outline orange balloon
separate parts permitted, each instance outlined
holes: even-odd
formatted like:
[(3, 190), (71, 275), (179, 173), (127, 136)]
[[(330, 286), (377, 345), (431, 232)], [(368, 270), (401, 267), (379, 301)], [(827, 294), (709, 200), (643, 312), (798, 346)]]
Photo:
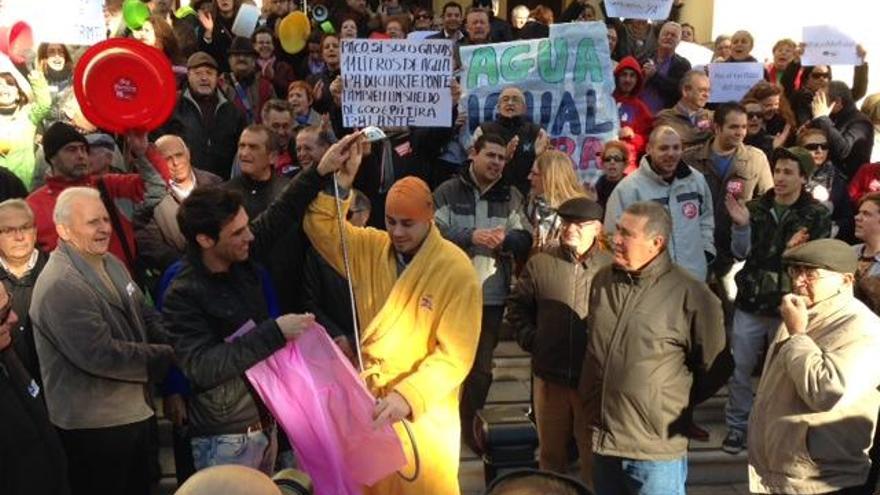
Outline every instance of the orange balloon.
[(304, 49), (311, 31), (311, 26), (308, 18), (305, 13), (298, 11), (294, 11), (287, 15), (278, 25), (278, 37), (284, 51), (290, 54), (294, 54), (298, 53)]

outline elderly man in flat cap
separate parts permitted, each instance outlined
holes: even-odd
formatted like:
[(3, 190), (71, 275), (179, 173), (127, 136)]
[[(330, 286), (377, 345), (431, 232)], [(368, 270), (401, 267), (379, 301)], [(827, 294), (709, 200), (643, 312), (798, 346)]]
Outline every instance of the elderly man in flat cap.
[(750, 490), (754, 493), (787, 494), (857, 494), (867, 478), (870, 466), (868, 453), (876, 426), (877, 412), (880, 407), (880, 361), (880, 319), (853, 296), (853, 283), (858, 261), (853, 249), (842, 241), (822, 238), (785, 251), (783, 259), (792, 281), (793, 294), (784, 295), (780, 309), (783, 322), (769, 348), (748, 428)]
[(593, 277), (599, 269), (611, 263), (611, 255), (601, 247), (598, 238), (602, 230), (603, 209), (599, 204), (584, 197), (570, 199), (561, 204), (556, 213), (562, 219), (560, 243), (532, 256), (526, 264), (507, 302), (506, 319), (515, 332), (520, 346), (532, 355), (532, 366), (534, 374), (534, 402), (539, 441), (539, 468), (565, 474), (568, 467), (568, 445), (572, 437), (576, 439), (581, 461), (581, 475), (584, 482), (592, 486), (592, 452), (586, 418), (577, 392), (589, 329), (587, 325), (588, 297)]

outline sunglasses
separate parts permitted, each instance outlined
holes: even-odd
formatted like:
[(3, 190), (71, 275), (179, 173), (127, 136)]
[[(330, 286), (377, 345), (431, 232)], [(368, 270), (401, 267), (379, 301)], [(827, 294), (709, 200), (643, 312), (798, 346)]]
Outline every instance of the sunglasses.
[(747, 118), (750, 119), (758, 118), (762, 118), (763, 116), (762, 112), (747, 112)]
[(806, 144), (802, 147), (810, 151), (815, 151), (820, 150), (825, 151), (829, 150), (829, 146), (828, 143), (808, 143), (810, 144)]
[(624, 163), (626, 159), (622, 156), (618, 155), (609, 155), (602, 158), (603, 163), (604, 162), (613, 162)]
[(829, 79), (831, 78), (831, 74), (827, 72), (812, 72), (810, 75), (811, 78), (816, 79)]

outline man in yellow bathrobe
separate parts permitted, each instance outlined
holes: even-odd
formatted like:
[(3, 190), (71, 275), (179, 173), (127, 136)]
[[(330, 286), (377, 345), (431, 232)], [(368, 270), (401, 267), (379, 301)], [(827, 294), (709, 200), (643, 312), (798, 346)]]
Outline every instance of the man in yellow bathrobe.
[[(376, 423), (393, 422), (407, 454), (408, 464), (400, 473), (391, 475), (364, 491), (369, 494), (456, 495), (460, 493), (458, 475), (460, 443), (459, 388), (471, 368), (479, 338), (482, 300), (478, 278), (466, 254), (441, 236), (433, 222), (433, 202), (431, 192), (424, 182), (413, 176), (397, 181), (388, 192), (386, 203), (386, 232), (370, 228), (359, 228), (344, 222), (358, 317), (362, 329), (360, 337), (364, 369), (362, 375), (369, 389), (379, 399), (374, 414)], [(304, 221), (304, 229), (314, 247), (341, 274), (345, 275), (335, 197), (322, 192), (310, 206)], [(337, 181), (346, 196), (360, 165), (364, 141), (362, 137), (347, 137), (329, 149), (324, 158), (337, 170)], [(415, 442), (413, 446), (400, 420), (408, 420)], [(347, 198), (342, 204), (344, 218), (350, 203)], [(383, 455), (370, 451), (369, 445), (364, 445), (365, 455)], [(418, 463), (416, 480), (406, 481), (415, 474)], [(420, 462), (413, 461), (416, 450)]]

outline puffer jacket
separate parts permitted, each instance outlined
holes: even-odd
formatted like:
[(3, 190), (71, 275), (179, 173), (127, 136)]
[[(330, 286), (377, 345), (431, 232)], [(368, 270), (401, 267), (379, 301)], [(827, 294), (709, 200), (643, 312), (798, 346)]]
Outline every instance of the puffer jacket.
[[(434, 193), (435, 210), (435, 221), (442, 235), (465, 251), (477, 272), (483, 292), (483, 305), (503, 305), (509, 292), (514, 260), (524, 260), (531, 248), (532, 238), (528, 230), (529, 223), (524, 213), (524, 203), (522, 195), (503, 178), (490, 187), (487, 191), (481, 193), (468, 166), (458, 175), (440, 185)], [(500, 227), (505, 229), (506, 237), (500, 249), (495, 251), (473, 244), (472, 236), (475, 229), (491, 229)]]
[(664, 251), (639, 272), (626, 272), (612, 265), (601, 269), (593, 279), (589, 301), (590, 313), (586, 324), (590, 330), (579, 390), (585, 402), (586, 415), (593, 432), (593, 451), (602, 455), (644, 460), (668, 460), (680, 458), (687, 453), (688, 440), (685, 435), (692, 407), (713, 395), (727, 378), (719, 371), (725, 361), (725, 333), (721, 303), (706, 285), (672, 263)]
[(673, 231), (667, 246), (670, 256), (675, 263), (685, 268), (695, 277), (705, 281), (707, 274), (707, 258), (713, 258), (716, 252), (714, 244), (714, 217), (712, 195), (703, 175), (683, 162), (679, 163), (672, 183), (668, 183), (653, 170), (650, 163), (650, 158), (646, 156), (642, 160), (638, 170), (621, 181), (611, 194), (606, 205), (604, 224), (609, 233), (613, 233), (617, 220), (629, 205), (642, 201), (654, 201), (664, 205), (672, 216)]
[(629, 55), (620, 61), (614, 70), (615, 80), (624, 69), (629, 69), (634, 71), (638, 77), (638, 82), (631, 94), (624, 94), (618, 88), (614, 91), (613, 95), (617, 104), (621, 128), (628, 127), (632, 129), (634, 134), (631, 138), (621, 139), (631, 147), (628, 168), (635, 168), (640, 157), (644, 154), (649, 135), (653, 125), (653, 114), (645, 102), (638, 96), (644, 85), (644, 76), (641, 66), (636, 58)]
[(742, 227), (733, 226), (731, 250), (735, 257), (746, 260), (743, 269), (736, 274), (737, 293), (735, 305), (740, 310), (763, 315), (778, 316), (778, 307), (783, 295), (791, 291), (791, 282), (782, 264), (782, 255), (793, 235), (803, 228), (807, 229), (810, 240), (830, 237), (831, 231), (830, 213), (824, 206), (804, 192), (778, 219), (774, 210), (775, 198), (774, 190), (770, 190), (762, 196), (747, 203), (750, 215), (750, 225)]
[(589, 329), (586, 324), (588, 312), (588, 299), (592, 280), (597, 271), (610, 263), (611, 256), (601, 249), (596, 241), (582, 262), (577, 260), (571, 249), (558, 245), (549, 248), (532, 256), (526, 264), (507, 302), (505, 318), (507, 323), (515, 332), (520, 346), (532, 355), (532, 366), (534, 374), (545, 380), (573, 388), (578, 386)]
[(712, 160), (712, 140), (701, 146), (692, 148), (683, 154), (682, 159), (686, 164), (702, 173), (712, 194), (715, 226), (714, 234), (717, 257), (712, 267), (716, 274), (724, 274), (728, 272), (733, 263), (730, 246), (731, 219), (724, 203), (730, 183), (739, 182), (740, 191), (736, 198), (746, 201), (763, 194), (773, 187), (773, 178), (767, 158), (762, 151), (751, 146), (739, 145), (734, 153), (726, 175), (721, 178)]
[[(185, 259), (179, 273), (172, 282), (164, 298), (162, 309), (166, 328), (171, 337), (178, 360), (194, 391), (188, 409), (192, 436), (201, 436), (240, 433), (261, 420), (260, 407), (244, 376), (246, 370), (284, 346), (286, 342), (275, 320), (269, 317), (262, 277), (254, 261), (250, 260), (232, 265), (226, 273), (211, 273), (204, 267), (198, 254), (190, 254)], [(252, 260), (265, 260), (270, 255), (277, 241), (291, 229), (298, 227), (308, 205), (323, 185), (314, 167), (297, 176), (271, 206), (250, 224), (254, 238), (250, 252)], [(224, 339), (251, 320), (257, 328), (232, 343), (225, 343)]]
[(749, 481), (751, 493), (827, 494), (844, 488), (860, 486), (866, 481), (871, 463), (868, 452), (877, 422), (877, 412), (880, 407), (880, 368), (875, 364), (880, 351), (880, 319), (853, 296), (850, 287), (809, 308), (806, 334), (791, 336), (784, 326), (779, 329), (769, 348), (748, 427)]

